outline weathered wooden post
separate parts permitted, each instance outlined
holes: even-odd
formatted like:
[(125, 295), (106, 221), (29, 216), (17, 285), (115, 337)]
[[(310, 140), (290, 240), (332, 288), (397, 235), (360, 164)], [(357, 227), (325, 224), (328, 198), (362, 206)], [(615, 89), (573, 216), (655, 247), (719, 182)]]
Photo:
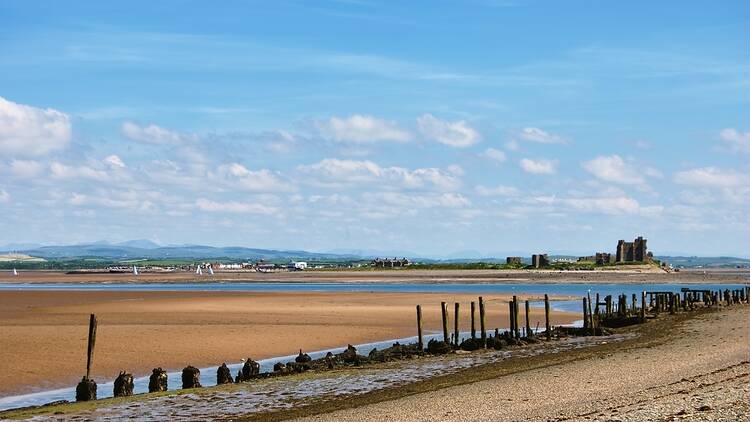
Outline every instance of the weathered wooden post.
[(669, 297), (669, 313), (671, 314), (675, 314), (675, 298), (674, 294), (670, 294)]
[(530, 320), (530, 305), (529, 300), (525, 300), (525, 312), (526, 332), (526, 336), (529, 337), (533, 337), (534, 335), (531, 329)]
[(551, 340), (551, 336), (550, 315), (550, 306), (549, 299), (547, 294), (544, 295), (545, 305), (545, 320), (546, 338), (547, 340)]
[(454, 308), (454, 328), (455, 346), (459, 346), (460, 342), (459, 327), (459, 303), (455, 301)]
[(446, 302), (441, 302), (442, 321), (442, 325), (444, 337), (444, 343), (449, 344), (448, 320), (447, 310), (447, 306)]
[(87, 354), (86, 374), (78, 384), (76, 387), (76, 401), (83, 401), (96, 400), (97, 396), (97, 385), (95, 381), (91, 380), (90, 376), (93, 359), (95, 345), (97, 326), (97, 319), (94, 313), (90, 315), (88, 335)]
[(513, 314), (514, 318), (515, 336), (517, 338), (521, 338), (520, 330), (521, 328), (519, 324), (519, 303), (517, 298), (514, 294), (513, 298), (514, 308), (514, 312)]
[(417, 320), (418, 342), (418, 347), (420, 351), (424, 351), (423, 335), (423, 331), (422, 314), (421, 305), (416, 305)]
[(513, 316), (514, 312), (514, 305), (512, 299), (508, 302), (509, 308), (509, 329), (511, 338), (515, 336), (515, 329)]
[(479, 303), (480, 323), (480, 332), (482, 347), (486, 347), (486, 331), (485, 308), (485, 304), (482, 296), (478, 298)]
[(148, 388), (150, 393), (155, 392), (168, 391), (168, 376), (167, 372), (160, 367), (153, 369), (150, 377), (149, 378), (149, 384)]
[(646, 292), (642, 290), (641, 300), (641, 304), (640, 313), (641, 323), (645, 323), (646, 319)]
[(584, 330), (588, 330), (589, 328), (588, 307), (587, 302), (587, 298), (583, 296), (583, 320)]
[(231, 373), (225, 362), (217, 369), (217, 385), (228, 384), (233, 383), (233, 379)]
[(134, 379), (132, 375), (123, 371), (121, 371), (116, 379), (115, 379), (113, 387), (113, 397), (124, 397), (133, 395), (134, 383)]
[(471, 303), (471, 337), (472, 339), (476, 339), (476, 335), (475, 314), (475, 303), (473, 300)]
[(632, 294), (631, 305), (631, 311), (634, 316), (637, 310), (637, 297), (635, 293)]

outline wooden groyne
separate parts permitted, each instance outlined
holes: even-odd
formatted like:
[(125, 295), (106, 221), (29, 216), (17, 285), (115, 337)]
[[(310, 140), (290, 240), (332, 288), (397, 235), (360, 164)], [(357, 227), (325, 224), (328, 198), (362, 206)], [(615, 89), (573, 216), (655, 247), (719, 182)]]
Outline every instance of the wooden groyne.
[[(366, 355), (360, 354), (351, 344), (343, 352), (336, 354), (330, 352), (320, 359), (313, 359), (301, 349), (293, 361), (276, 363), (270, 372), (261, 372), (259, 363), (248, 357), (234, 378), (225, 362), (216, 369), (216, 385), (247, 382), (259, 379), (289, 375), (313, 370), (324, 371), (353, 366), (421, 357), (427, 355), (442, 355), (459, 351), (474, 351), (482, 349), (499, 349), (544, 341), (551, 341), (569, 336), (591, 336), (607, 334), (609, 329), (644, 323), (664, 315), (750, 304), (750, 285), (739, 289), (712, 290), (683, 288), (678, 291), (642, 291), (640, 295), (610, 295), (588, 294), (580, 298), (582, 322), (581, 327), (552, 326), (550, 322), (551, 309), (549, 296), (520, 299), (515, 295), (507, 302), (486, 301), (482, 296), (470, 303), (470, 331), (462, 336), (460, 320), (460, 303), (454, 303), (452, 322), (447, 302), (440, 302), (442, 332), (424, 344), (423, 305), (416, 305), (416, 342), (411, 344), (395, 344), (382, 350), (374, 349)], [(76, 388), (76, 401), (88, 401), (97, 399), (97, 383), (91, 378), (98, 325), (97, 315), (91, 314), (89, 320), (86, 365), (86, 374)], [(114, 382), (114, 397), (133, 396), (133, 375), (121, 370)], [(202, 388), (200, 369), (188, 364), (181, 372), (182, 389)], [(168, 373), (160, 367), (153, 369), (148, 381), (148, 392), (168, 391)], [(507, 321), (487, 321), (487, 308), (501, 307), (509, 309)], [(531, 311), (533, 305), (544, 310), (544, 328), (540, 329), (541, 321), (532, 327)], [(477, 303), (479, 311), (479, 333), (476, 332), (476, 313)], [(519, 322), (521, 303), (523, 303), (523, 322)]]

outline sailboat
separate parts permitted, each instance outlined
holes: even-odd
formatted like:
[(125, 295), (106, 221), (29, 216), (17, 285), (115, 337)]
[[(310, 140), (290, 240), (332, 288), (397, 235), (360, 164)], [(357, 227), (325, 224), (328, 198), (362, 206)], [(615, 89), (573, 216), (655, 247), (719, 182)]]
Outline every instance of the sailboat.
[(134, 264), (133, 269), (133, 275), (137, 275), (135, 276), (139, 275), (139, 273), (136, 266)]
[(208, 270), (210, 275), (214, 275), (214, 272), (211, 266), (207, 268), (209, 269)]
[(17, 268), (13, 268), (13, 273), (12, 271), (13, 276), (18, 276), (18, 273), (16, 269)]
[(202, 271), (201, 267), (199, 265), (196, 271), (197, 276), (198, 275), (202, 275), (203, 274)]

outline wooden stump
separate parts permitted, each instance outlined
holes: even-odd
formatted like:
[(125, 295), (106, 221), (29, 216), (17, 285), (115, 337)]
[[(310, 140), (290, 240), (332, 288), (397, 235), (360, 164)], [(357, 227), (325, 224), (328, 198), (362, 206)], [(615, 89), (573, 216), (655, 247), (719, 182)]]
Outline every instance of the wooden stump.
[(160, 392), (168, 390), (168, 377), (167, 372), (160, 367), (153, 369), (150, 377), (149, 378), (149, 392)]
[(189, 365), (183, 369), (182, 374), (182, 389), (201, 388), (200, 379), (200, 371), (199, 369)]
[(122, 371), (114, 381), (113, 394), (114, 397), (124, 397), (133, 395), (134, 384), (134, 380), (133, 375)]
[(97, 400), (97, 386), (96, 382), (90, 379), (83, 377), (76, 387), (76, 401), (81, 402), (86, 401)]
[(448, 317), (447, 312), (447, 306), (446, 302), (441, 302), (442, 323), (443, 333), (443, 341), (447, 344), (449, 344)]
[(233, 379), (230, 370), (224, 362), (217, 370), (217, 385), (228, 384), (233, 384)]
[(550, 306), (549, 299), (547, 294), (544, 295), (545, 307), (545, 320), (546, 338), (547, 340), (551, 340), (551, 335), (550, 314)]
[(418, 342), (418, 349), (419, 347), (420, 351), (424, 350), (423, 334), (423, 330), (422, 315), (421, 305), (416, 305), (417, 319)]

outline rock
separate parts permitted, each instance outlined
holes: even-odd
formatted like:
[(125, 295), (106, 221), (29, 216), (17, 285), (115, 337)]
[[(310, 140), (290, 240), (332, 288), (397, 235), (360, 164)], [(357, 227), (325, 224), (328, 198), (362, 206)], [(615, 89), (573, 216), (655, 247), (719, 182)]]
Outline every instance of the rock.
[(475, 351), (481, 348), (482, 347), (481, 342), (481, 340), (476, 338), (469, 338), (461, 342), (460, 346), (459, 346), (461, 350), (468, 351)]
[(167, 372), (160, 367), (153, 369), (150, 377), (149, 378), (149, 392), (153, 392), (168, 391), (168, 377)]
[(703, 405), (696, 409), (699, 411), (708, 411), (712, 410), (711, 406), (707, 405)]
[(260, 365), (248, 357), (245, 362), (241, 370), (241, 381), (248, 381), (256, 377), (260, 372)]
[(229, 384), (233, 383), (233, 381), (230, 369), (227, 366), (224, 362), (217, 370), (217, 385), (225, 384)]
[(133, 375), (122, 371), (115, 380), (114, 383), (113, 393), (114, 397), (124, 397), (133, 395), (134, 383)]
[(346, 350), (339, 355), (340, 359), (344, 361), (345, 363), (358, 365), (361, 361), (361, 357), (357, 353), (356, 348), (349, 343)]
[(281, 362), (278, 362), (274, 365), (273, 370), (275, 372), (283, 372), (286, 370), (286, 366), (285, 364)]
[(295, 362), (300, 363), (307, 363), (313, 360), (311, 358), (307, 353), (303, 354), (302, 350), (300, 348), (299, 355), (295, 358)]
[(331, 352), (328, 352), (325, 357), (324, 360), (327, 367), (330, 370), (334, 369), (335, 365), (336, 358), (334, 356)]
[(182, 389), (201, 388), (200, 379), (200, 371), (199, 369), (189, 365), (183, 369), (182, 374)]
[(76, 387), (76, 401), (85, 401), (96, 400), (97, 396), (97, 385), (94, 380), (88, 379), (84, 376), (81, 381)]
[(428, 342), (427, 349), (428, 353), (435, 354), (446, 354), (451, 352), (452, 350), (451, 346), (443, 341), (439, 341), (433, 339)]

